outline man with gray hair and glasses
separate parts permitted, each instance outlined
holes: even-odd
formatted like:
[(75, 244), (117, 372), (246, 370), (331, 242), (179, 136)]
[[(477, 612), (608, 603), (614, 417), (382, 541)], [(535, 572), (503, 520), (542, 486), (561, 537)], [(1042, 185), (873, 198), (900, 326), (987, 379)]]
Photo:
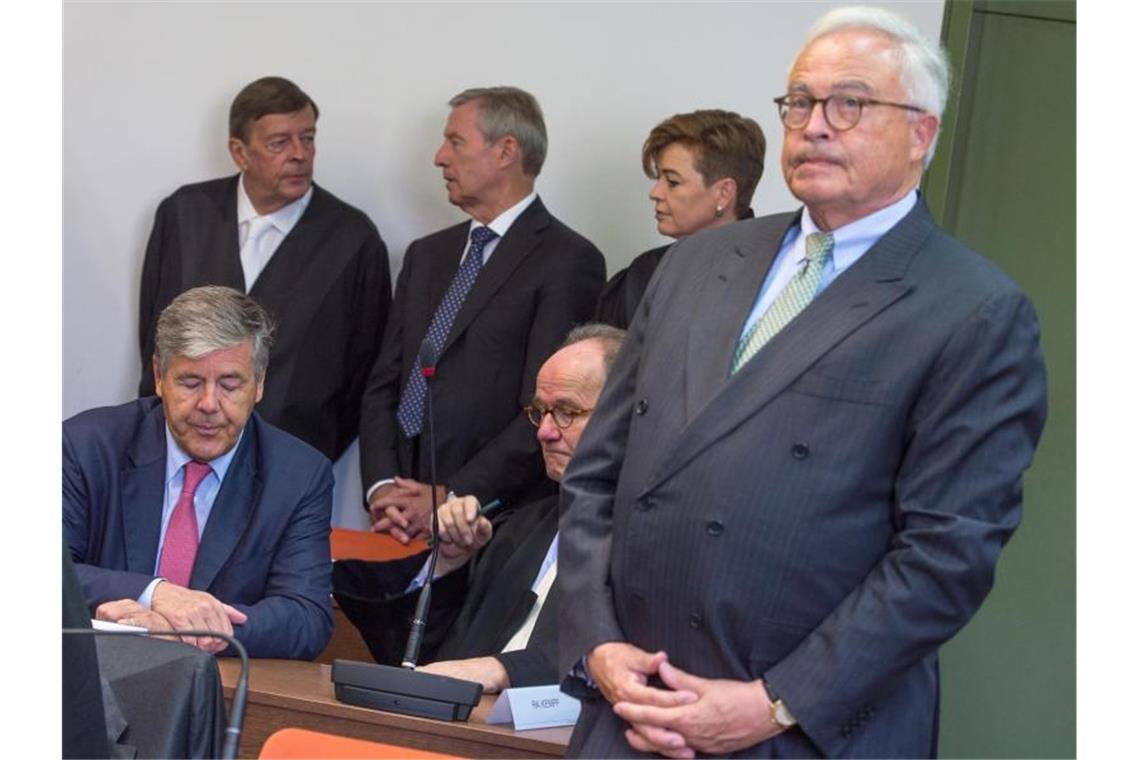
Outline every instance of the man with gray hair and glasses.
[(938, 724), (938, 648), (972, 618), (993, 584), (998, 555), (1021, 518), (1021, 475), (1030, 463), (1045, 420), (1045, 376), (1035, 312), (1023, 292), (995, 266), (937, 227), (916, 189), (933, 149), (949, 84), (943, 52), (894, 12), (871, 8), (841, 8), (822, 17), (790, 69), (786, 93), (775, 99), (784, 128), (782, 173), (803, 209), (728, 226), (680, 240), (651, 283), (630, 333), (562, 485), (560, 646), (563, 689), (584, 700), (568, 755), (594, 757), (657, 753), (667, 756), (836, 757), (934, 756)]
[(424, 534), (430, 520), (432, 503), (424, 420), (428, 386), (421, 374), (421, 346), (429, 340), (437, 369), (430, 385), (434, 407), (439, 504), (448, 491), (472, 495), (482, 504), (497, 498), (512, 505), (527, 504), (551, 492), (533, 430), (519, 409), (529, 401), (539, 367), (554, 352), (571, 327), (589, 320), (605, 277), (604, 259), (595, 246), (550, 214), (534, 188), (546, 156), (547, 138), (541, 107), (529, 92), (506, 86), (464, 90), (449, 101), (451, 109), (434, 162), (441, 170), (449, 200), (471, 218), (411, 243), (405, 255), (381, 351), (364, 392), (361, 417), (361, 470), (373, 531), (389, 531), (401, 541)]
[[(157, 396), (79, 413), (63, 423), (63, 529), (89, 607), (96, 618), (160, 631), (174, 629), (208, 630), (235, 636), (254, 657), (311, 659), (323, 650), (331, 633), (329, 531), (333, 480), (329, 460), (310, 446), (263, 421), (253, 410), (263, 392), (272, 334), (270, 318), (254, 300), (231, 288), (211, 286), (191, 289), (176, 297), (158, 318), (152, 368)], [(187, 642), (210, 652), (222, 652), (228, 645), (221, 639), (187, 637)]]

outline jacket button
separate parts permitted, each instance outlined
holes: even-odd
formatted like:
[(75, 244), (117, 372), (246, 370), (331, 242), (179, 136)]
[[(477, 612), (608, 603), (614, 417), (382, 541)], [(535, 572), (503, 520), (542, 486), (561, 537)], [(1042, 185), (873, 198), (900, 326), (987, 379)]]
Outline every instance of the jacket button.
[(798, 442), (792, 446), (791, 452), (793, 457), (800, 460), (807, 458), (810, 452), (809, 448), (806, 443)]
[(711, 536), (720, 536), (724, 531), (724, 524), (717, 520), (711, 520), (706, 525), (706, 532)]
[(648, 404), (645, 399), (641, 399), (636, 403), (635, 408), (635, 412), (638, 416), (642, 416), (647, 412), (648, 408)]
[(699, 613), (694, 612), (690, 614), (689, 619), (689, 623), (690, 627), (694, 629), (698, 629), (702, 628), (704, 623), (703, 618)]

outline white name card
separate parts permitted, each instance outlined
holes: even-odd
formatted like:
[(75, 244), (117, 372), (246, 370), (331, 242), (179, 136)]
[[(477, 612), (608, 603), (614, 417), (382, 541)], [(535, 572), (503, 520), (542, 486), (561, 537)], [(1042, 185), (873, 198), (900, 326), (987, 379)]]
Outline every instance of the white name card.
[(503, 691), (493, 706), (486, 722), (492, 724), (512, 724), (516, 730), (525, 730), (563, 726), (571, 726), (576, 723), (580, 710), (580, 704), (578, 700), (560, 691), (558, 685), (513, 688)]

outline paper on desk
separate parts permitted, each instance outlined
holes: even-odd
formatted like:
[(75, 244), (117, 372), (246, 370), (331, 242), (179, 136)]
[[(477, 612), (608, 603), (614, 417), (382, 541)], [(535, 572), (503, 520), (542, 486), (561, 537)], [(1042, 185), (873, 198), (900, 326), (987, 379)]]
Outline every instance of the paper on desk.
[(91, 622), (92, 626), (95, 630), (137, 632), (144, 633), (148, 630), (143, 627), (130, 625), (126, 625), (108, 621), (104, 621), (92, 619)]
[(513, 727), (518, 730), (524, 730), (562, 726), (571, 726), (576, 723), (580, 710), (580, 704), (578, 700), (562, 692), (557, 684), (531, 687), (513, 688), (503, 691), (493, 706), (487, 720), (488, 724), (504, 724), (513, 723)]

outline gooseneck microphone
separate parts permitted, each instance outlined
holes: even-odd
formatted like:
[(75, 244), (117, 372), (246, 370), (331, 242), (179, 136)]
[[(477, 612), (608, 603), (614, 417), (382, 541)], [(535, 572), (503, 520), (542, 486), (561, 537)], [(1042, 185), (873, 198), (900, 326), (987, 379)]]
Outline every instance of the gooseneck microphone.
[(447, 720), (466, 720), (482, 697), (482, 683), (423, 672), (415, 671), (430, 607), (431, 589), (439, 550), (436, 460), (431, 380), (435, 375), (438, 350), (429, 338), (422, 342), (418, 356), (425, 385), (425, 424), (422, 429), (427, 437), (432, 512), (431, 544), (426, 581), (419, 594), (401, 667), (336, 659), (331, 674), (336, 698), (345, 703), (387, 711)]
[(418, 357), (425, 384), (425, 423), (422, 428), (427, 434), (431, 504), (431, 546), (426, 580), (419, 595), (401, 666), (408, 669), (414, 669), (418, 663), (418, 659), (430, 606), (431, 589), (439, 550), (438, 532), (436, 454), (432, 397), (432, 385), (438, 353), (430, 338), (425, 338), (421, 344)]
[(241, 661), (240, 673), (233, 695), (229, 719), (226, 727), (222, 755), (223, 760), (232, 760), (237, 757), (248, 692), (249, 670), (249, 661), (246, 649), (241, 642), (232, 636), (214, 631), (191, 629), (180, 629), (158, 632), (141, 631), (107, 630), (84, 628), (64, 628), (61, 633), (69, 635), (114, 636), (146, 636), (158, 638), (177, 636), (211, 637), (224, 640), (235, 650)]

